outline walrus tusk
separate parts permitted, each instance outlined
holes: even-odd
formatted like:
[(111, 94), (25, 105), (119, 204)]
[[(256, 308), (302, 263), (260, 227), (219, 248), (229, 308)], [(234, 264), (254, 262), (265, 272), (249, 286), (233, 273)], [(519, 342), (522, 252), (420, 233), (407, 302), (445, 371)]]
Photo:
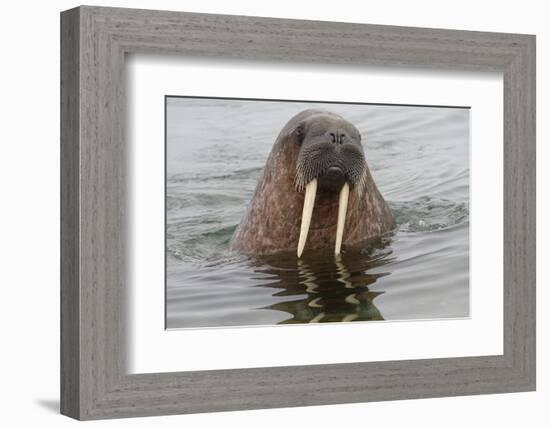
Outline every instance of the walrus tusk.
[(305, 192), (303, 209), (302, 216), (300, 233), (298, 245), (297, 250), (297, 257), (300, 258), (304, 249), (310, 225), (315, 201), (317, 186), (317, 179), (314, 179), (306, 185)]
[(346, 182), (342, 188), (339, 195), (339, 199), (338, 214), (336, 235), (335, 250), (335, 255), (339, 255), (341, 250), (341, 246), (343, 237), (343, 233), (346, 216), (349, 194), (349, 184)]

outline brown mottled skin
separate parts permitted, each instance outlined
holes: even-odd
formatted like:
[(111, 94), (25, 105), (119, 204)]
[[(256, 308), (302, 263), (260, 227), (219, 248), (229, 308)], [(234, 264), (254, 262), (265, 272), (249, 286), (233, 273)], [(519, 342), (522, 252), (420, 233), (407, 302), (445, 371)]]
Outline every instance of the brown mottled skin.
[[(300, 139), (308, 139), (308, 133), (317, 134), (334, 129), (340, 129), (356, 135), (360, 144), (360, 134), (354, 126), (338, 115), (326, 111), (316, 110), (305, 110), (292, 118), (281, 131), (268, 157), (264, 171), (258, 182), (255, 192), (246, 213), (234, 234), (231, 243), (231, 248), (243, 253), (254, 254), (270, 254), (282, 251), (296, 250), (299, 237), (304, 195), (295, 188), (296, 166), (301, 146)], [(393, 229), (395, 225), (390, 209), (379, 191), (365, 161), (364, 184), (352, 186), (350, 193), (343, 237), (343, 248), (360, 243), (372, 237), (381, 235)], [(312, 249), (333, 248), (335, 243), (338, 208), (338, 191), (324, 191), (320, 188), (317, 192), (311, 223), (305, 248), (305, 252)]]

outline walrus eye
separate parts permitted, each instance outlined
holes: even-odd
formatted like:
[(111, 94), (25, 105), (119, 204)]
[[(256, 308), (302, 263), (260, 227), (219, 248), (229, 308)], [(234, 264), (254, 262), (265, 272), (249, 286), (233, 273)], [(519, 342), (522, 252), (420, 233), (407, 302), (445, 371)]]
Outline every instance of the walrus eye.
[(297, 138), (299, 144), (300, 142), (300, 145), (303, 141), (305, 133), (305, 125), (303, 122), (299, 124), (294, 128), (294, 132)]

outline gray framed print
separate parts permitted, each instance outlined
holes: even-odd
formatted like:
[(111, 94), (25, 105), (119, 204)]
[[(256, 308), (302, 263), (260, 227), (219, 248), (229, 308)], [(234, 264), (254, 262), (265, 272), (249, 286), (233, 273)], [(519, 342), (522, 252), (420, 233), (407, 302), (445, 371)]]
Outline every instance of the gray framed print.
[(83, 6), (61, 12), (61, 413), (82, 420), (528, 391), (535, 390), (535, 36), (527, 35)]

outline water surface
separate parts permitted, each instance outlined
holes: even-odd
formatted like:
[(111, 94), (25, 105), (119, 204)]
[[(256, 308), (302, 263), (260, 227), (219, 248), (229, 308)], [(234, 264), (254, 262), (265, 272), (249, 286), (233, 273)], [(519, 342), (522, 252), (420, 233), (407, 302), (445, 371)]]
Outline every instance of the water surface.
[[(281, 324), (315, 322), (422, 319), (464, 317), (469, 315), (469, 109), (455, 108), (229, 100), (168, 97), (167, 101), (166, 266), (167, 328)], [(398, 225), (396, 232), (344, 253), (336, 260), (331, 250), (307, 253), (299, 261), (293, 253), (259, 258), (253, 258), (229, 252), (229, 241), (250, 200), (270, 149), (281, 128), (295, 114), (306, 108), (324, 108), (339, 114), (354, 124), (362, 134), (366, 158), (377, 185), (390, 206)]]

